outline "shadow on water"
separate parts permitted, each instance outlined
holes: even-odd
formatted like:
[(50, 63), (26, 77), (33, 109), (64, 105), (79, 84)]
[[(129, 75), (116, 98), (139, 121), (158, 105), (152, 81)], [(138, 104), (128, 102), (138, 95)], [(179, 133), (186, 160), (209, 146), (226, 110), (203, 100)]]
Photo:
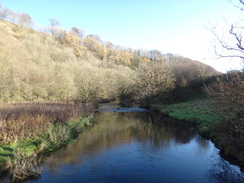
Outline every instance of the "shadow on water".
[(235, 166), (225, 161), (219, 156), (219, 152), (210, 141), (202, 138), (189, 126), (164, 117), (159, 115), (151, 114), (140, 109), (139, 112), (135, 112), (136, 106), (131, 109), (121, 108), (112, 103), (107, 106), (100, 106), (99, 111), (96, 115), (96, 124), (80, 135), (77, 141), (47, 156), (43, 157), (43, 172), (40, 179), (26, 182), (128, 182), (185, 182), (189, 183), (202, 182), (211, 182), (215, 183), (230, 182), (241, 182), (244, 174)]

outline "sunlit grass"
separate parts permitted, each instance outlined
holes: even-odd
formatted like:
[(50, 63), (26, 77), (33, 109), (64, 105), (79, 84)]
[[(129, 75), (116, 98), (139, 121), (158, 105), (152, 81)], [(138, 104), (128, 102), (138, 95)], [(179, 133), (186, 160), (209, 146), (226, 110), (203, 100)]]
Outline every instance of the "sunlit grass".
[(217, 111), (214, 106), (214, 102), (213, 100), (205, 99), (199, 99), (195, 100), (186, 102), (173, 104), (169, 105), (165, 105), (161, 110), (161, 112), (166, 114), (173, 118), (185, 121), (191, 124), (198, 126), (199, 132), (204, 135), (208, 135), (209, 132), (214, 124), (218, 123), (224, 120), (225, 118), (224, 114)]

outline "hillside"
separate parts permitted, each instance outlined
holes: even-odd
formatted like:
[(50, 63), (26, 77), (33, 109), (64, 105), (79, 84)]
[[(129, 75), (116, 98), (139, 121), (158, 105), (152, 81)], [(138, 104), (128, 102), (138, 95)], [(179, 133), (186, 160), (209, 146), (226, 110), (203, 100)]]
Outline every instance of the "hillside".
[(2, 78), (0, 82), (0, 101), (4, 102), (17, 101), (27, 101), (49, 99), (55, 99), (78, 100), (85, 102), (89, 102), (97, 98), (116, 98), (121, 95), (122, 88), (126, 89), (133, 85), (137, 82), (139, 67), (152, 62), (160, 63), (163, 67), (167, 67), (170, 71), (169, 76), (174, 84), (169, 87), (178, 86), (186, 86), (193, 80), (202, 79), (219, 73), (209, 66), (203, 64), (192, 60), (170, 54), (163, 54), (156, 50), (133, 50), (129, 48), (122, 48), (109, 42), (104, 42), (98, 37), (93, 35), (83, 36), (78, 28), (74, 28), (69, 31), (65, 31), (58, 27), (50, 26), (47, 32), (37, 32), (27, 27), (14, 24), (4, 20), (0, 20), (0, 77)]

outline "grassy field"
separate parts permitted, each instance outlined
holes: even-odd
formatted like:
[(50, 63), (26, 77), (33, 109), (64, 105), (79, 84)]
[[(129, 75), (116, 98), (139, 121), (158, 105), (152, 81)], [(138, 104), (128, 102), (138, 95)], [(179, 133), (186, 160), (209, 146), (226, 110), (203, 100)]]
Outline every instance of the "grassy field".
[(195, 99), (197, 100), (193, 100), (185, 102), (168, 105), (164, 105), (160, 107), (160, 112), (171, 117), (175, 119), (181, 120), (196, 126), (198, 127), (198, 130), (201, 135), (208, 136), (211, 129), (213, 125), (220, 122), (224, 120), (224, 115), (217, 111), (214, 106), (214, 101), (209, 99)]

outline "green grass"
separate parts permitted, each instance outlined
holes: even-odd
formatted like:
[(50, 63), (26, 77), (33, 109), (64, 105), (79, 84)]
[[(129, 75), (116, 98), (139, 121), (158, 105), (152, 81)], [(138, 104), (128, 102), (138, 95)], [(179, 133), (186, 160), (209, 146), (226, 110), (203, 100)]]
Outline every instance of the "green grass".
[(21, 155), (24, 156), (30, 156), (34, 154), (43, 154), (57, 149), (64, 145), (74, 141), (84, 129), (85, 126), (90, 125), (93, 119), (92, 117), (86, 117), (84, 118), (80, 118), (77, 120), (66, 123), (59, 124), (53, 125), (47, 131), (40, 135), (30, 139), (27, 139), (16, 144), (9, 144), (1, 145), (0, 148), (0, 171), (4, 169), (10, 165), (14, 160), (15, 151), (18, 149)]
[(160, 111), (164, 114), (166, 114), (172, 118), (182, 120), (188, 123), (198, 126), (198, 129), (200, 134), (208, 136), (211, 129), (213, 125), (222, 121), (225, 119), (225, 116), (217, 111), (214, 106), (214, 101), (209, 99), (198, 99), (194, 100), (185, 102), (162, 106)]
[(2, 145), (4, 146), (0, 146), (0, 171), (4, 169), (5, 169), (10, 166), (10, 163), (13, 158), (13, 153), (14, 145)]

